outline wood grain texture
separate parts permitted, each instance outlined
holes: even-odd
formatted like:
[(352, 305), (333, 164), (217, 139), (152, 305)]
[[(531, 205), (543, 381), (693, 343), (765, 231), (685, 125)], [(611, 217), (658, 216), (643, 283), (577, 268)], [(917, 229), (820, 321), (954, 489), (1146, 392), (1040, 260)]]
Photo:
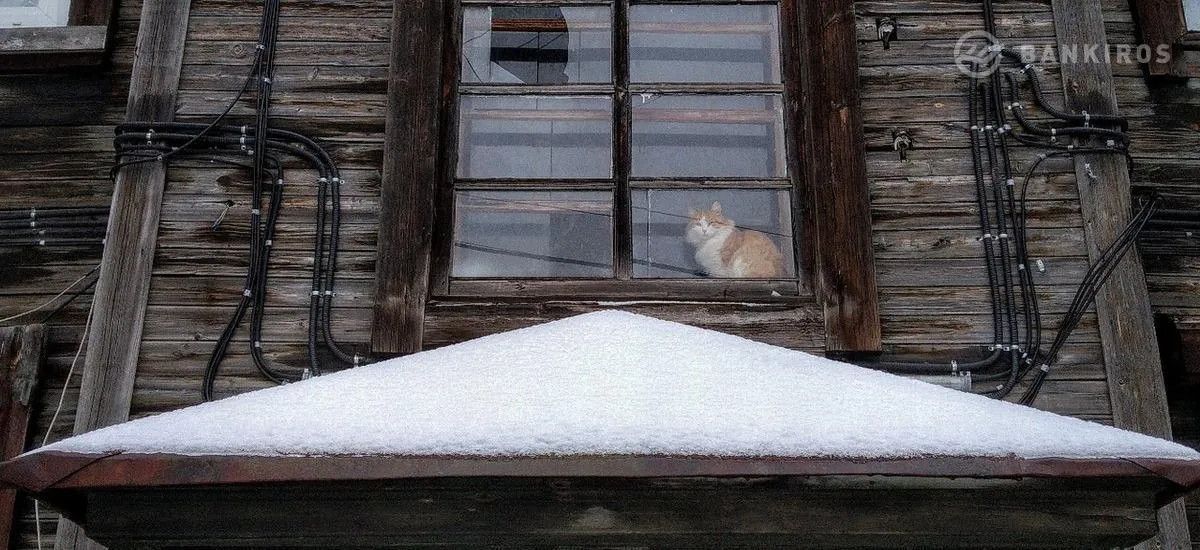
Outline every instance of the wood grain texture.
[(1183, 11), (1183, 3), (1179, 0), (1132, 0), (1130, 3), (1141, 33), (1141, 43), (1149, 46), (1154, 49), (1161, 45), (1167, 46), (1172, 55), (1168, 61), (1160, 60), (1157, 54), (1145, 65), (1149, 74), (1155, 76), (1170, 76), (1183, 77), (1187, 76), (1183, 53), (1177, 42), (1188, 32)]
[(377, 251), (375, 310), (371, 334), (371, 352), (378, 354), (413, 353), (421, 349), (425, 307), (428, 293), (434, 212), (435, 185), (438, 180), (438, 142), (442, 96), (442, 50), (445, 3), (441, 0), (418, 0), (394, 3), (381, 198)]
[[(1130, 254), (1119, 264), (1095, 299), (1114, 421), (1117, 427), (1170, 439), (1171, 431), (1159, 352), (1145, 276), (1138, 254)], [(1076, 173), (1084, 222), (1086, 249), (1093, 262), (1110, 246), (1128, 223), (1131, 212), (1130, 181), (1125, 158), (1117, 155), (1084, 154), (1075, 156)], [(1111, 67), (1105, 60), (1094, 63), (1069, 63), (1061, 67), (1067, 105), (1071, 111), (1101, 114), (1119, 114)], [(1102, 9), (1098, 0), (1053, 0), (1057, 38), (1062, 45), (1100, 45), (1100, 51), (1106, 51), (1108, 46)], [(1181, 499), (1164, 506), (1159, 513), (1159, 533), (1156, 544), (1173, 549), (1191, 547), (1183, 503)]]
[(799, 133), (793, 132), (793, 146), (803, 147), (804, 193), (809, 207), (804, 220), (811, 287), (825, 310), (826, 345), (828, 351), (879, 351), (882, 345), (874, 262), (864, 149), (863, 122), (857, 78), (858, 54), (853, 0), (814, 0), (799, 2), (797, 8), (801, 51), (805, 53), (799, 76), (801, 90), (799, 114), (804, 129)]
[[(99, 279), (94, 294), (94, 315), (85, 357), (79, 402), (75, 416), (74, 433), (81, 433), (125, 421), (129, 415), (158, 229), (159, 218), (167, 171), (163, 163), (145, 163), (123, 169), (116, 179)], [(181, 68), (190, 2), (185, 0), (147, 0), (143, 5), (140, 26), (127, 106), (127, 119), (131, 121), (170, 121), (174, 118), (176, 93)], [(58, 527), (55, 550), (98, 547), (82, 534), (77, 526), (63, 520)]]
[[(23, 453), (29, 425), (33, 393), (38, 382), (45, 352), (47, 332), (43, 324), (0, 328), (0, 460), (7, 460)], [(16, 489), (1, 489), (0, 494), (0, 543), (8, 547), (12, 539), (14, 515), (17, 493)]]

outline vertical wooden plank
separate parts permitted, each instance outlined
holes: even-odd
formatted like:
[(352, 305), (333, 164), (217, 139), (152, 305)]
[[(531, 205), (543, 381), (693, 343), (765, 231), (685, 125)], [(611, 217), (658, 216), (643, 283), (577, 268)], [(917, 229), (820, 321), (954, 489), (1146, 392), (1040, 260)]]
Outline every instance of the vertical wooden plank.
[(440, 109), (444, 92), (441, 73), (444, 35), (445, 5), (444, 0), (413, 0), (394, 3), (381, 197), (382, 207), (377, 247), (376, 293), (371, 342), (372, 353), (391, 354), (415, 352), (421, 349), (425, 306), (429, 289), (431, 243), (434, 223), (434, 200), (438, 175), (438, 145)]
[[(1141, 36), (1142, 43), (1149, 46), (1154, 53), (1146, 64), (1148, 73), (1153, 76), (1168, 76), (1187, 77), (1184, 51), (1176, 43), (1187, 31), (1183, 9), (1183, 3), (1179, 0), (1132, 0), (1131, 3)], [(1158, 54), (1159, 45), (1166, 45), (1171, 55), (1169, 60), (1162, 60)]]
[[(1117, 427), (1165, 438), (1172, 436), (1152, 311), (1140, 257), (1135, 253), (1126, 256), (1098, 293), (1095, 300), (1114, 423)], [(1128, 223), (1131, 212), (1131, 192), (1126, 160), (1123, 156), (1088, 154), (1074, 157), (1088, 256), (1093, 261), (1111, 244)], [(1067, 108), (1073, 111), (1097, 114), (1118, 114), (1111, 67), (1102, 54), (1093, 59), (1082, 57), (1076, 63), (1063, 63), (1061, 67)], [(1052, 0), (1057, 40), (1060, 46), (1107, 52), (1108, 46), (1100, 0)], [(1190, 541), (1183, 503), (1182, 498), (1160, 509), (1158, 543), (1164, 548), (1190, 548)]]
[(108, 27), (112, 18), (114, 7), (113, 0), (76, 0), (71, 2), (68, 21), (70, 26), (87, 25), (96, 25)]
[[(93, 319), (86, 352), (74, 432), (81, 433), (128, 420), (158, 229), (166, 171), (162, 162), (135, 165), (121, 170), (115, 183), (100, 274), (95, 290)], [(142, 9), (127, 105), (127, 121), (171, 121), (174, 116), (191, 0), (145, 0)], [(61, 520), (55, 549), (101, 548), (86, 538), (74, 524)]]
[[(32, 393), (35, 388), (43, 361), (46, 342), (46, 333), (44, 325), (31, 325), (23, 327), (12, 327), (0, 329), (0, 431), (0, 460), (8, 460), (22, 453), (26, 442)], [(15, 489), (0, 490), (0, 542), (6, 549), (11, 542), (15, 505), (17, 493)]]
[(802, 90), (800, 109), (803, 127), (800, 145), (806, 172), (806, 195), (809, 207), (805, 227), (810, 233), (806, 238), (813, 290), (825, 309), (827, 351), (880, 351), (881, 339), (865, 160), (865, 145), (858, 82), (855, 18), (852, 0), (807, 0), (798, 3), (802, 61), (799, 86)]

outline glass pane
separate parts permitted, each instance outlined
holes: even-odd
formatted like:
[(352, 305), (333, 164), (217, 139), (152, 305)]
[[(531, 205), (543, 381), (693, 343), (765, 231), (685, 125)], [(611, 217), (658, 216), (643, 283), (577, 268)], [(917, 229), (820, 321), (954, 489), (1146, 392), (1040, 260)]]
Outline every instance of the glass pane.
[(635, 189), (632, 194), (634, 275), (641, 278), (715, 277), (726, 278), (791, 278), (796, 276), (795, 267), (790, 194), (785, 190), (761, 189), (713, 189), (693, 190)]
[(1184, 0), (1185, 20), (1187, 29), (1191, 31), (1200, 31), (1200, 0)]
[(456, 223), (452, 275), (456, 277), (612, 277), (612, 194), (606, 191), (463, 191), (456, 194)]
[(457, 174), (464, 178), (610, 178), (612, 169), (612, 107), (610, 97), (473, 96), (465, 95), (460, 98), (460, 147)]
[(469, 7), (464, 9), (463, 47), (461, 74), (464, 83), (529, 84), (606, 83), (611, 81), (611, 15), (609, 7), (501, 6), (489, 7)]
[(773, 5), (635, 5), (630, 7), (630, 70), (632, 82), (665, 82), (674, 83), (695, 82), (718, 83), (779, 83), (781, 66), (777, 7)]
[(735, 96), (638, 94), (633, 96), (632, 174), (641, 177), (676, 176), (749, 177), (786, 177), (786, 150), (781, 97), (777, 95), (741, 95)]

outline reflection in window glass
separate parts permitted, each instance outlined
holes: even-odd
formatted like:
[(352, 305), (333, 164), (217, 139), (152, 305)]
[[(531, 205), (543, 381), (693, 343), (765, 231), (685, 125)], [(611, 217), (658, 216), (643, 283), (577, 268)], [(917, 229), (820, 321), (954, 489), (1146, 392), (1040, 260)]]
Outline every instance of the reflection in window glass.
[(612, 277), (612, 193), (604, 191), (461, 191), (456, 194), (456, 223), (452, 275), (459, 277)]
[(463, 95), (460, 99), (460, 146), (457, 175), (464, 178), (609, 178), (612, 170), (612, 99), (605, 97), (478, 96)]
[(780, 55), (777, 7), (773, 5), (633, 5), (630, 9), (630, 74), (632, 82), (780, 83)]
[(1200, 31), (1200, 0), (1184, 0), (1185, 21), (1187, 29), (1190, 31)]
[(635, 189), (632, 196), (634, 276), (641, 278), (717, 277), (726, 278), (790, 278), (796, 276), (793, 243), (790, 193), (785, 190), (759, 189), (715, 189), (693, 190)]
[(611, 81), (611, 15), (608, 7), (504, 6), (489, 7), (467, 7), (463, 11), (462, 81), (468, 83), (529, 84), (606, 83)]
[(739, 95), (735, 96), (638, 94), (633, 96), (632, 174), (641, 177), (671, 176), (730, 177), (786, 177), (786, 146), (781, 99), (778, 95)]

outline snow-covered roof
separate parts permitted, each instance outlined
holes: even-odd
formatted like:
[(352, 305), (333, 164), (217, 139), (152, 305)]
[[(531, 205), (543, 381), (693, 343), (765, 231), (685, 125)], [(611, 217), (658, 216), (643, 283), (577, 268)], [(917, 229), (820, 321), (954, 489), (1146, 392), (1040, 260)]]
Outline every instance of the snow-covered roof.
[(1200, 460), (1198, 452), (1168, 441), (931, 385), (717, 332), (618, 311), (607, 311), (579, 316), (178, 410), (77, 436), (40, 449), (87, 453), (111, 452), (254, 456), (404, 455), (496, 456), (591, 455), (690, 455), (748, 457), (899, 458), (929, 456), (1051, 458), (1163, 458)]

